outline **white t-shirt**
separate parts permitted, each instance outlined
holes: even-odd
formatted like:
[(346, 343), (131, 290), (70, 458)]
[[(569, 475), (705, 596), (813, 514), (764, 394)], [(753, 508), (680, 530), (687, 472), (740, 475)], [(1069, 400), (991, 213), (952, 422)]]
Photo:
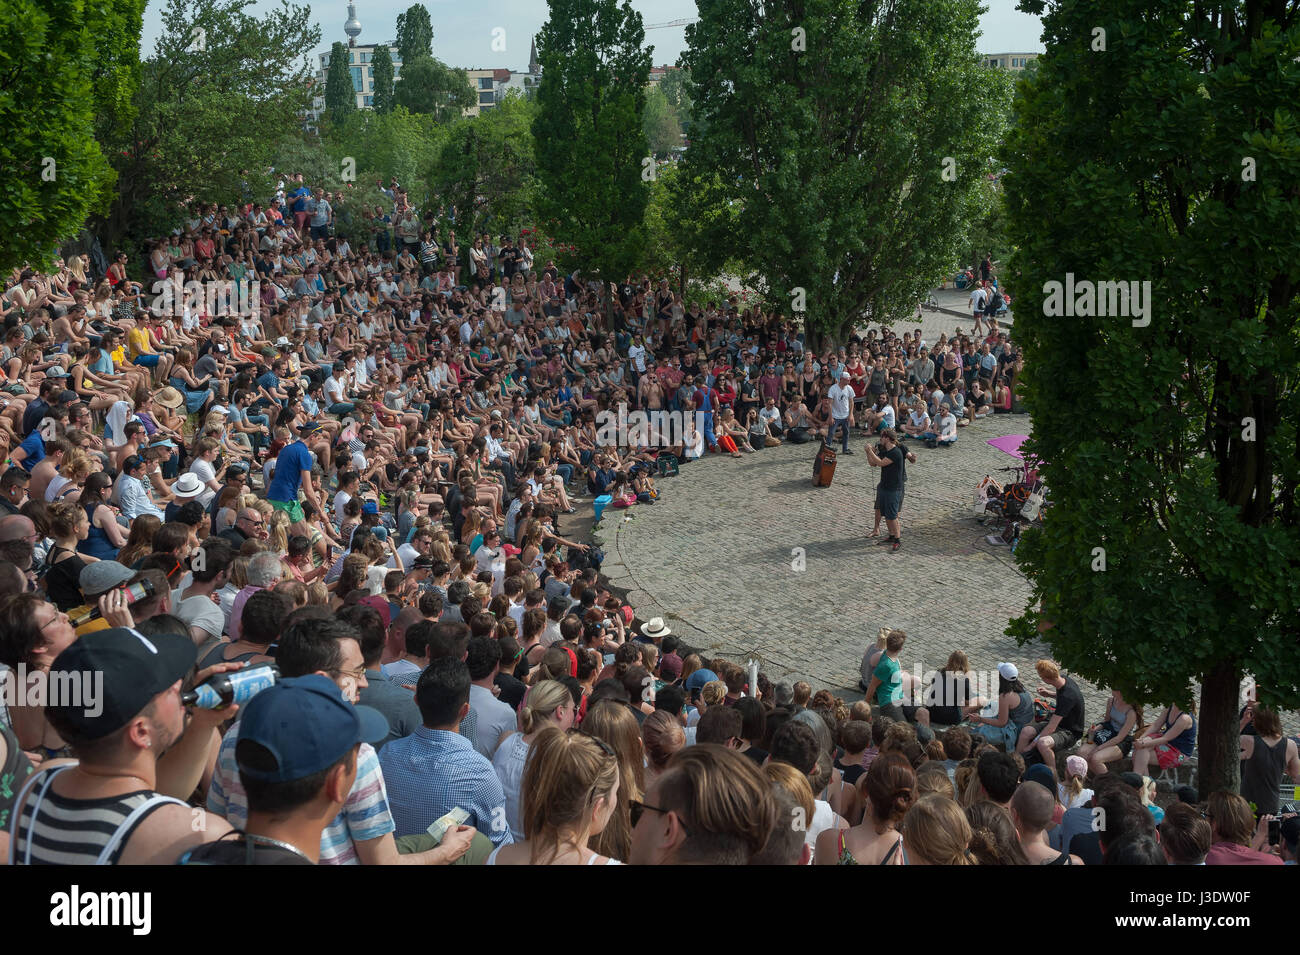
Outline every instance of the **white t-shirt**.
[(957, 428), (956, 417), (949, 413), (939, 418), (937, 422), (937, 434), (938, 440), (948, 440), (956, 437)]
[[(829, 803), (818, 798), (815, 802), (815, 810), (812, 820), (808, 823), (805, 836), (805, 843), (815, 855), (816, 840), (819, 834), (835, 825), (837, 817)], [(816, 861), (810, 858), (810, 864)]]
[[(199, 477), (200, 481), (206, 485), (210, 481), (215, 480), (215, 472), (211, 463), (202, 459), (196, 459), (190, 466), (189, 471)], [(198, 496), (197, 500), (205, 509), (209, 506), (215, 496), (215, 492), (206, 486), (204, 492)]]
[(985, 289), (978, 285), (972, 292), (969, 303), (973, 311), (982, 309), (985, 305), (986, 295)]
[(887, 403), (883, 408), (878, 409), (878, 413), (882, 415), (882, 427), (891, 429), (895, 427), (895, 412), (892, 404)]
[(325, 381), (323, 386), (326, 397), (327, 404), (330, 405), (341, 403), (345, 403), (343, 384), (336, 377), (330, 376)]
[(646, 352), (645, 346), (634, 344), (629, 348), (628, 357), (634, 361), (636, 369), (638, 373), (644, 373), (646, 370), (645, 358)]
[(837, 420), (849, 419), (855, 394), (851, 387), (847, 386), (842, 387), (837, 384), (831, 386), (828, 392), (828, 396), (831, 400), (832, 406), (832, 417)]

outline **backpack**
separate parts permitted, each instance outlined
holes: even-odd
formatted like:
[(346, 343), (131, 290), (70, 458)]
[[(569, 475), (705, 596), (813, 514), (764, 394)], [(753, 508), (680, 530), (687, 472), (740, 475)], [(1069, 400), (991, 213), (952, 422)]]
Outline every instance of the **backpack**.
[(1005, 303), (1002, 294), (999, 292), (995, 291), (992, 298), (991, 307), (994, 311), (998, 311), (1002, 309)]

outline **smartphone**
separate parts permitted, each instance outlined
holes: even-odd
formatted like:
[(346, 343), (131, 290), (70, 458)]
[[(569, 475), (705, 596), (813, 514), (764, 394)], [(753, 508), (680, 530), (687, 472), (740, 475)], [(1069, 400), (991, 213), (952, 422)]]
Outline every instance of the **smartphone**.
[(1280, 831), (1281, 819), (1274, 816), (1268, 823), (1268, 841), (1269, 845), (1279, 845), (1281, 838)]

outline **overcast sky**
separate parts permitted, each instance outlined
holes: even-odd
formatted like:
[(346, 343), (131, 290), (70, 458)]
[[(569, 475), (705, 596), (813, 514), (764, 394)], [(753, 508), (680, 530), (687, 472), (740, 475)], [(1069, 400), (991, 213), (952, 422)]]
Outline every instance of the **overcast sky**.
[[(434, 32), (433, 51), (435, 56), (454, 67), (527, 69), (530, 39), (545, 21), (548, 9), (545, 0), (479, 0), (470, 4), (460, 0), (423, 0), (431, 16)], [(1016, 0), (985, 0), (989, 10), (981, 19), (982, 34), (977, 47), (983, 53), (1042, 51), (1040, 19), (1016, 11)], [(357, 0), (357, 14), (363, 28), (357, 42), (367, 44), (393, 41), (397, 16), (411, 5), (412, 0)], [(347, 41), (342, 27), (347, 17), (347, 0), (317, 0), (310, 4), (315, 24), (321, 28), (322, 44), (316, 52), (325, 52), (334, 41)], [(632, 0), (632, 6), (642, 14), (647, 25), (696, 16), (695, 0)], [(654, 65), (673, 64), (685, 45), (685, 26), (647, 30), (647, 42), (654, 47)], [(161, 27), (162, 0), (150, 0), (144, 16), (142, 56), (150, 56)], [(504, 28), (505, 52), (493, 50), (493, 30)], [(255, 0), (253, 11), (264, 11), (279, 5), (275, 0)]]

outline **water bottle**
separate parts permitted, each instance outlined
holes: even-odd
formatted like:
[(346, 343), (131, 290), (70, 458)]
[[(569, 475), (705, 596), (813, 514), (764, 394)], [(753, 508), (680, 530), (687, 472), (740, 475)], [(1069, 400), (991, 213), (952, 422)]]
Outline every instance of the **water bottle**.
[(233, 704), (242, 704), (263, 690), (273, 685), (279, 680), (280, 672), (275, 663), (266, 663), (236, 671), (218, 673), (189, 691), (182, 693), (182, 705), (206, 709), (216, 709)]

